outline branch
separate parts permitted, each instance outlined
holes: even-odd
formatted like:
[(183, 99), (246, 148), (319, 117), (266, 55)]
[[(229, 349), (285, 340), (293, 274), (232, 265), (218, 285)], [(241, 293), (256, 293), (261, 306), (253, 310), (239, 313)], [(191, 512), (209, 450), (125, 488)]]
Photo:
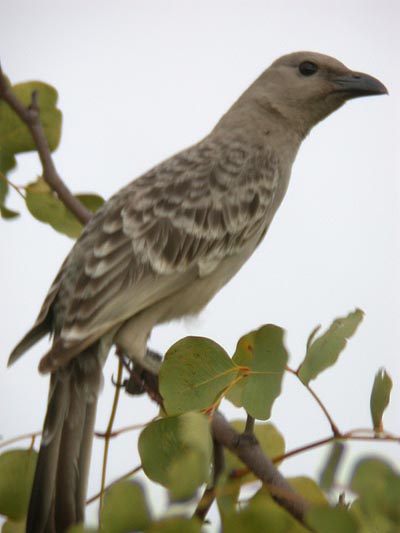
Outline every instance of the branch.
[(335, 437), (341, 437), (341, 433), (336, 424), (333, 420), (330, 414), (325, 406), (322, 401), (310, 386), (308, 383), (304, 383), (300, 378), (297, 371), (287, 366), (286, 370), (297, 378), (300, 382), (308, 391), (312, 396), (317, 403), (327, 419), (331, 427), (333, 433)]
[[(277, 469), (273, 463), (264, 453), (252, 431), (254, 422), (249, 416), (246, 425), (247, 432), (241, 435), (233, 429), (223, 415), (217, 411), (214, 405), (210, 417), (212, 434), (214, 442), (214, 451), (218, 454), (214, 459), (217, 467), (214, 473), (218, 476), (220, 468), (220, 455), (222, 446), (227, 448), (241, 459), (245, 464), (268, 488), (275, 501), (304, 524), (304, 516), (310, 505), (305, 499), (296, 492)], [(194, 513), (203, 519), (211, 506), (215, 496), (214, 488), (210, 487), (205, 493), (200, 505)], [(160, 397), (158, 389), (158, 382), (154, 381), (145, 389), (151, 398)], [(122, 356), (121, 360), (130, 373), (131, 369)]]
[(38, 100), (38, 94), (35, 90), (32, 94), (32, 98), (30, 106), (26, 107), (11, 91), (3, 72), (0, 66), (0, 97), (19, 117), (28, 128), (32, 137), (42, 165), (43, 177), (46, 182), (62, 201), (69, 211), (71, 211), (82, 224), (86, 224), (92, 215), (71, 192), (59, 175), (56, 170), (40, 119)]
[(86, 501), (86, 505), (88, 505), (92, 503), (96, 500), (103, 496), (104, 492), (105, 492), (114, 485), (132, 476), (136, 473), (143, 469), (141, 465), (139, 465), (128, 472), (124, 474), (106, 486), (105, 486), (103, 490), (97, 493), (91, 497)]
[(265, 455), (255, 437), (253, 435), (251, 439), (245, 438), (233, 429), (221, 413), (215, 412), (211, 423), (213, 438), (228, 449), (242, 460), (248, 467), (263, 483), (267, 485), (274, 500), (302, 523), (304, 523), (305, 514), (311, 505), (300, 495), (296, 492), (277, 469), (269, 458)]
[[(116, 385), (113, 403), (109, 421), (107, 426), (105, 439), (104, 444), (103, 460), (102, 469), (101, 481), (100, 498), (99, 513), (101, 512), (103, 501), (103, 496), (105, 489), (105, 482), (107, 465), (109, 445), (110, 443), (110, 436), (112, 433), (112, 429), (116, 414), (120, 393), (121, 387)], [(118, 385), (121, 383), (123, 367), (122, 364), (122, 359), (119, 359), (118, 370), (117, 383)]]
[(224, 449), (220, 442), (213, 439), (213, 477), (211, 485), (206, 487), (202, 497), (198, 503), (197, 507), (194, 514), (202, 522), (204, 522), (207, 514), (215, 500), (216, 496), (216, 489), (219, 477), (224, 468), (225, 464)]

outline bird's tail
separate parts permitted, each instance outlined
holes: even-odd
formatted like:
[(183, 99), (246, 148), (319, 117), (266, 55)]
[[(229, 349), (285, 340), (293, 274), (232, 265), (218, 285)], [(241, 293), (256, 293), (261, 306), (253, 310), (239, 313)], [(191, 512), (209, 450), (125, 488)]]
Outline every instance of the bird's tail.
[(98, 344), (96, 343), (77, 356), (68, 367), (52, 373), (47, 411), (43, 429), (42, 439), (29, 505), (26, 533), (63, 533), (72, 524), (83, 522), (88, 477), (96, 411), (97, 399), (102, 377), (102, 366), (98, 356)]

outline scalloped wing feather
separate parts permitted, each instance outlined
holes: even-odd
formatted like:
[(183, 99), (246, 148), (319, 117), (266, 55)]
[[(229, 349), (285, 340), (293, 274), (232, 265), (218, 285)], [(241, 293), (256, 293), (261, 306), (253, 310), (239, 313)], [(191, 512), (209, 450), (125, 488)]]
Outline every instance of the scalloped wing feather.
[(239, 254), (247, 242), (269, 224), (273, 214), (271, 207), (278, 182), (278, 165), (273, 153), (263, 146), (250, 146), (242, 142), (229, 139), (219, 140), (212, 137), (178, 154), (131, 183), (110, 199), (88, 224), (64, 264), (57, 278), (57, 286), (49, 292), (55, 338), (54, 346), (43, 359), (41, 369), (45, 371), (61, 365), (104, 334), (145, 308), (190, 284), (196, 277), (209, 276), (225, 257)]

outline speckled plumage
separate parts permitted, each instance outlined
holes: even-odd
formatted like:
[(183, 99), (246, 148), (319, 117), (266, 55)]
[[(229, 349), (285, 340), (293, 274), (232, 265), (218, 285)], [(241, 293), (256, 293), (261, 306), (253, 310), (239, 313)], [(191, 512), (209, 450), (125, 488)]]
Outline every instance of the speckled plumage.
[[(49, 402), (27, 520), (27, 533), (60, 533), (70, 525), (83, 519), (86, 488), (97, 398), (101, 380), (101, 370), (111, 345), (115, 343), (137, 362), (152, 370), (152, 362), (146, 359), (146, 344), (152, 329), (157, 323), (200, 311), (221, 287), (237, 272), (262, 240), (287, 190), (292, 165), (302, 140), (312, 127), (353, 97), (386, 92), (381, 83), (369, 76), (353, 72), (333, 58), (310, 52), (301, 52), (281, 57), (256, 80), (223, 117), (212, 132), (204, 140), (158, 165), (111, 197), (89, 222), (59, 271), (33, 327), (16, 347), (10, 357), (11, 364), (48, 332), (54, 334), (51, 350), (41, 360), (40, 371), (51, 372)], [(317, 66), (315, 71), (301, 69), (303, 62)]]

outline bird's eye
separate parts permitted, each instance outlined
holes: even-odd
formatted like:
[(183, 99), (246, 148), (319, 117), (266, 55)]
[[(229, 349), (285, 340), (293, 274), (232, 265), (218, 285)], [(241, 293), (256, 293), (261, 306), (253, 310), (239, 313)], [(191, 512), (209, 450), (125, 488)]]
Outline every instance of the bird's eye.
[(304, 76), (310, 76), (314, 74), (318, 71), (318, 67), (315, 63), (308, 61), (304, 61), (299, 65), (299, 69), (300, 73)]

